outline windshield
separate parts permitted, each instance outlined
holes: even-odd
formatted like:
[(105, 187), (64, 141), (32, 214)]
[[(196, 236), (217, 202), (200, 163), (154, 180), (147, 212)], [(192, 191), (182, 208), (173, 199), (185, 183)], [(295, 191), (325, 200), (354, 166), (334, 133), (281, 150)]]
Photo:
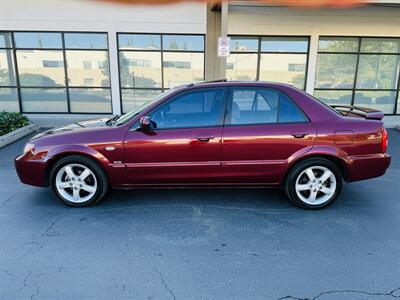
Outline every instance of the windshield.
[(126, 123), (156, 101), (166, 96), (176, 90), (176, 88), (171, 88), (173, 89), (168, 90), (161, 94), (157, 96), (148, 102), (145, 103), (133, 110), (127, 113), (122, 115), (116, 120), (115, 125), (117, 126), (122, 125)]

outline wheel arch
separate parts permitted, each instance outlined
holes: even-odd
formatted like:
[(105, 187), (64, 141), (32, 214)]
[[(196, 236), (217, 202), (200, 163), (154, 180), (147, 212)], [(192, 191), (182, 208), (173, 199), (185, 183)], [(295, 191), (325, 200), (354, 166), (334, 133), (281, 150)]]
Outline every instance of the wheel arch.
[[(49, 178), (51, 170), (57, 162), (66, 157), (75, 155), (87, 158), (94, 162), (95, 163), (104, 171), (107, 176), (108, 174), (107, 169), (106, 169), (103, 161), (99, 161), (99, 160), (96, 156), (85, 151), (71, 150), (67, 150), (69, 151), (63, 151), (53, 155), (51, 157), (47, 162), (44, 175), (46, 177), (44, 178), (46, 186), (49, 186), (50, 178)], [(106, 164), (109, 161), (107, 160)], [(103, 155), (102, 157), (105, 159)], [(99, 152), (94, 152), (97, 153)]]

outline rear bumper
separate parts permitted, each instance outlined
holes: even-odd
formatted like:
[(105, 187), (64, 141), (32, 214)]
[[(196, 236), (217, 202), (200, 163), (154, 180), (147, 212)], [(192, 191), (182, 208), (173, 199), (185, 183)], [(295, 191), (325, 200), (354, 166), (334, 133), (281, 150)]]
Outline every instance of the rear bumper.
[(391, 160), (391, 156), (389, 154), (377, 153), (379, 154), (358, 155), (345, 157), (343, 160), (347, 167), (347, 172), (346, 181), (354, 181), (367, 179), (377, 177), (384, 175), (390, 164)]
[(46, 178), (46, 173), (47, 160), (29, 160), (29, 155), (23, 154), (17, 157), (16, 157), (14, 162), (15, 164), (16, 171), (22, 183), (30, 185), (44, 187), (48, 185)]

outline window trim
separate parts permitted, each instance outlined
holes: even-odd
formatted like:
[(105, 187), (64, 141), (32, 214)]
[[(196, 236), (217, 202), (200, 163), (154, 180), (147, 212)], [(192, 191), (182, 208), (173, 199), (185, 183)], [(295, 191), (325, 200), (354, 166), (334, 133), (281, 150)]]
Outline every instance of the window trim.
[[(169, 33), (155, 32), (121, 32), (117, 31), (116, 34), (117, 47), (118, 69), (119, 86), (120, 98), (120, 105), (122, 114), (127, 112), (124, 109), (122, 95), (122, 90), (160, 90), (162, 93), (169, 89), (164, 86), (164, 52), (169, 53), (198, 53), (203, 54), (203, 78), (205, 78), (206, 66), (206, 56), (205, 58), (206, 50), (206, 35), (198, 33), (175, 33), (167, 32)], [(122, 87), (121, 82), (121, 70), (120, 53), (122, 52), (149, 52), (160, 53), (161, 65), (161, 87), (148, 87), (144, 88), (140, 87)], [(193, 36), (203, 36), (204, 47), (203, 51), (187, 50), (164, 50), (163, 43), (163, 35)], [(120, 40), (120, 35), (124, 35), (130, 35), (128, 34), (136, 35), (158, 35), (160, 38), (160, 49), (126, 49), (120, 48), (119, 44)]]
[[(13, 55), (16, 85), (14, 86), (0, 86), (0, 88), (17, 88), (18, 104), (18, 108), (19, 112), (30, 114), (85, 114), (90, 115), (109, 114), (113, 114), (113, 106), (110, 64), (108, 62), (108, 69), (110, 85), (107, 87), (98, 86), (94, 87), (76, 86), (70, 86), (68, 80), (68, 75), (66, 55), (66, 51), (100, 51), (107, 52), (108, 59), (109, 61), (110, 55), (109, 47), (110, 48), (108, 32), (104, 31), (68, 31), (46, 30), (0, 30), (1, 33), (9, 33), (11, 41), (11, 47), (0, 47), (2, 49), (11, 50)], [(61, 86), (21, 86), (19, 77), (19, 73), (17, 57), (17, 51), (23, 51), (28, 50), (60, 51), (62, 54), (64, 65), (64, 69), (65, 83)], [(23, 111), (21, 90), (26, 88), (30, 88), (32, 89), (37, 88), (58, 89), (62, 88), (66, 89), (67, 106), (68, 110), (63, 112), (53, 112), (47, 111), (43, 112), (33, 111)], [(70, 109), (70, 103), (69, 88), (99, 89), (100, 88), (109, 90), (110, 94), (110, 111), (104, 112), (72, 112)], [(61, 41), (62, 43), (61, 48), (22, 48), (16, 47), (15, 37), (14, 33), (57, 33), (61, 35)], [(106, 38), (107, 48), (102, 49), (76, 48), (65, 48), (65, 37), (63, 36), (67, 33), (84, 34), (105, 34)]]
[(399, 102), (400, 98), (400, 67), (398, 67), (397, 82), (395, 89), (370, 89), (368, 88), (356, 89), (359, 66), (360, 58), (361, 55), (392, 55), (400, 57), (400, 48), (398, 53), (374, 52), (362, 52), (361, 47), (362, 39), (374, 38), (375, 39), (396, 39), (400, 41), (400, 37), (386, 36), (354, 36), (332, 35), (320, 35), (318, 38), (318, 43), (321, 38), (353, 38), (358, 40), (358, 44), (357, 51), (352, 52), (328, 51), (319, 51), (319, 47), (317, 53), (318, 54), (350, 54), (357, 55), (355, 73), (354, 80), (352, 88), (336, 88), (332, 89), (328, 88), (319, 88), (315, 87), (315, 81), (314, 84), (314, 91), (351, 91), (351, 101), (350, 105), (354, 106), (356, 92), (369, 91), (374, 91), (378, 92), (381, 91), (394, 92), (394, 102), (393, 113), (385, 113), (385, 116), (395, 116), (400, 114), (400, 107)]
[[(310, 123), (311, 121), (303, 110), (287, 93), (282, 90), (278, 88), (266, 86), (228, 86), (226, 111), (224, 121), (224, 126), (230, 126), (228, 127), (239, 126), (258, 126), (273, 125), (296, 124), (303, 124)], [(279, 122), (279, 118), (280, 100), (278, 100), (277, 118), (277, 122), (271, 123), (260, 123), (238, 124), (231, 124), (231, 120), (233, 99), (233, 89), (240, 90), (245, 90), (252, 89), (257, 90), (261, 89), (268, 90), (274, 90), (286, 97), (291, 104), (295, 106), (298, 110), (304, 117), (305, 121), (291, 122)]]
[[(162, 106), (172, 101), (177, 97), (179, 97), (188, 93), (195, 92), (199, 92), (217, 90), (221, 90), (223, 94), (222, 95), (222, 107), (220, 115), (217, 119), (217, 124), (208, 126), (194, 126), (182, 127), (176, 128), (178, 127), (164, 128), (157, 128), (153, 129), (154, 132), (166, 130), (174, 130), (189, 129), (212, 128), (219, 128), (224, 126), (224, 119), (226, 115), (226, 110), (228, 98), (228, 88), (224, 86), (216, 86), (214, 87), (199, 87), (187, 89), (182, 90), (172, 94), (167, 99), (160, 101), (160, 103), (145, 114), (147, 116), (155, 111)], [(127, 131), (137, 131), (141, 128), (138, 128), (138, 123), (143, 115), (140, 115), (138, 119), (130, 127)]]

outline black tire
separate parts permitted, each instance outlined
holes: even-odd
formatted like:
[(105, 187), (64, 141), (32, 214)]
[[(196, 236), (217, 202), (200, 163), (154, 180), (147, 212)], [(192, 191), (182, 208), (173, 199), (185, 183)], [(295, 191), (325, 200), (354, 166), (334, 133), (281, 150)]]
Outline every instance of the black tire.
[[(301, 161), (295, 164), (291, 169), (288, 174), (284, 183), (284, 189), (286, 194), (291, 202), (296, 206), (305, 209), (314, 210), (321, 209), (330, 205), (337, 199), (341, 192), (343, 179), (342, 175), (338, 167), (332, 162), (324, 158), (309, 158)], [(318, 167), (320, 166), (328, 169), (332, 172), (335, 177), (336, 181), (336, 188), (333, 194), (327, 201), (320, 204), (313, 205), (308, 203), (304, 201), (297, 195), (296, 190), (296, 181), (301, 173), (305, 170), (313, 166)]]
[[(49, 175), (49, 182), (51, 186), (53, 192), (61, 202), (70, 206), (77, 207), (87, 206), (96, 204), (103, 198), (106, 193), (108, 189), (108, 179), (103, 169), (93, 160), (84, 156), (78, 155), (71, 155), (63, 158), (56, 162), (52, 168)], [(78, 203), (72, 202), (67, 199), (61, 195), (56, 186), (56, 177), (59, 170), (69, 164), (79, 164), (84, 166), (90, 169), (96, 178), (97, 184), (97, 188), (94, 194), (91, 198), (86, 201)]]

